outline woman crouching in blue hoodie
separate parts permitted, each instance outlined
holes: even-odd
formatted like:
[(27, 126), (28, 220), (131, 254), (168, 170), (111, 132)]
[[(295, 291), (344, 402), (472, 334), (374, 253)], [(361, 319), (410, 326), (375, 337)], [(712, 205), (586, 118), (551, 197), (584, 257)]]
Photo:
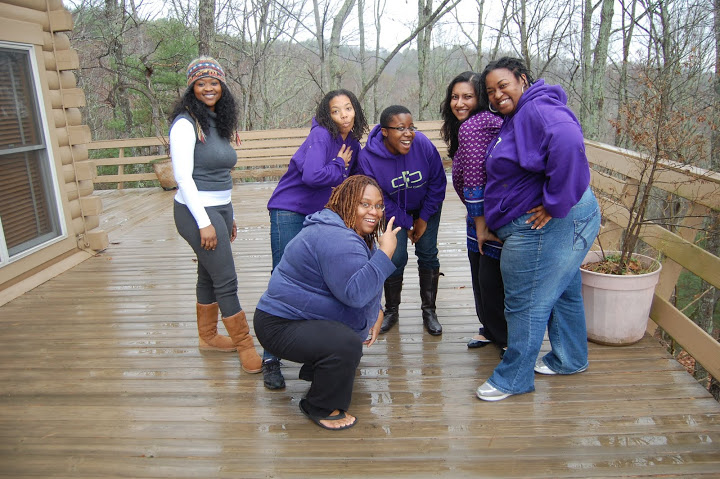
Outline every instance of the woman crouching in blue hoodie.
[(393, 105), (383, 111), (380, 118), (380, 124), (375, 126), (369, 135), (367, 143), (358, 157), (358, 168), (360, 172), (375, 179), (381, 187), (388, 217), (395, 217), (395, 224), (402, 227), (398, 235), (397, 247), (392, 258), (397, 270), (385, 281), (385, 317), (380, 332), (385, 333), (398, 323), (404, 268), (408, 261), (407, 244), (408, 237), (414, 244), (418, 263), (423, 324), (430, 335), (442, 335), (442, 327), (437, 319), (435, 302), (437, 295), (440, 263), (438, 258), (437, 237), (442, 205), (445, 196), (447, 180), (441, 158), (436, 148), (426, 136), (416, 131), (410, 111), (405, 106)]
[[(487, 156), (487, 182), (485, 190), (485, 216), (487, 225), (504, 242), (500, 264), (505, 294), (505, 314), (508, 330), (508, 350), (490, 378), (477, 389), (476, 396), (487, 401), (499, 401), (511, 395), (534, 391), (534, 372), (547, 375), (580, 373), (588, 367), (587, 337), (581, 287), (580, 266), (597, 235), (600, 223), (599, 205), (589, 187), (590, 173), (581, 126), (567, 105), (567, 97), (562, 88), (545, 84), (543, 80), (534, 81), (522, 60), (505, 57), (488, 64), (481, 76), (482, 92), (489, 104), (505, 118), (495, 141), (490, 145)], [(552, 349), (547, 355), (538, 358), (546, 328)]]
[(380, 302), (384, 281), (396, 269), (391, 260), (397, 241), (396, 236), (400, 228), (393, 229), (394, 218), (389, 219), (383, 235), (379, 237), (385, 208), (378, 184), (367, 176), (357, 175), (347, 179), (333, 191), (324, 209), (306, 217), (303, 229), (289, 242), (279, 263), (272, 273), (268, 288), (259, 301), (254, 316), (254, 326), (257, 338), (265, 349), (279, 358), (302, 363), (300, 378), (311, 381), (310, 389), (299, 405), (304, 415), (323, 428), (333, 430), (351, 428), (358, 419), (348, 413), (356, 370), (362, 355), (362, 344), (372, 345), (378, 336), (383, 316)]

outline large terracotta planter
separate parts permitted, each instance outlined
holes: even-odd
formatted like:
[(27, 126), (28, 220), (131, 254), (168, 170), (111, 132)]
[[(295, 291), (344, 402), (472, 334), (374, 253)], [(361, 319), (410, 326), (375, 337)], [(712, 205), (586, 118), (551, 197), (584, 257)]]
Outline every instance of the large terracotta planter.
[[(592, 272), (581, 269), (583, 301), (585, 309), (588, 339), (595, 343), (620, 346), (634, 344), (644, 337), (655, 288), (661, 269), (661, 264), (652, 258), (638, 254), (634, 255), (644, 266), (649, 267), (654, 264), (658, 267), (651, 273), (639, 275), (614, 275)], [(582, 264), (595, 262), (602, 260), (602, 252), (590, 250)]]
[(171, 159), (169, 158), (162, 158), (164, 159), (154, 160), (151, 163), (161, 186), (165, 190), (171, 190), (178, 188), (174, 176)]

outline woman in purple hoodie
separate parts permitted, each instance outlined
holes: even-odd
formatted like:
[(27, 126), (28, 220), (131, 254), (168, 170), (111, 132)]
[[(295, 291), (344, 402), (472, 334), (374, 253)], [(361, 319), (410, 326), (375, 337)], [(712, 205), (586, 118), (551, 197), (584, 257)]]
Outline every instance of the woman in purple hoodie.
[(359, 172), (375, 179), (382, 189), (387, 217), (395, 217), (395, 224), (401, 227), (395, 252), (392, 258), (397, 270), (385, 281), (385, 315), (381, 330), (383, 334), (397, 324), (404, 269), (408, 261), (407, 244), (408, 237), (414, 244), (418, 262), (423, 325), (430, 335), (442, 335), (442, 327), (437, 319), (435, 303), (440, 275), (437, 244), (438, 230), (447, 181), (441, 158), (436, 148), (426, 136), (416, 131), (410, 111), (404, 106), (394, 105), (387, 108), (381, 113), (380, 124), (375, 126), (369, 135), (367, 143), (360, 153), (358, 162)]
[[(534, 390), (534, 372), (547, 375), (580, 373), (588, 367), (587, 338), (581, 288), (580, 266), (599, 231), (600, 215), (598, 204), (589, 186), (590, 173), (581, 125), (568, 107), (566, 93), (558, 86), (546, 85), (542, 79), (535, 81), (521, 60), (505, 57), (489, 63), (482, 74), (483, 93), (492, 108), (504, 117), (503, 125), (487, 156), (487, 184), (485, 190), (485, 216), (488, 227), (503, 241), (501, 268), (505, 293), (505, 313), (508, 329), (508, 350), (490, 378), (477, 389), (476, 394), (481, 400), (496, 401)], [(539, 356), (546, 328), (552, 350), (543, 357)]]
[[(340, 184), (354, 172), (361, 147), (359, 141), (369, 128), (361, 106), (355, 95), (348, 90), (340, 89), (327, 93), (318, 104), (309, 135), (291, 159), (287, 171), (280, 180), (268, 203), (270, 218), (272, 259), (273, 269), (279, 264), (286, 246), (301, 230), (306, 216), (322, 210), (330, 197), (332, 189)], [(278, 359), (266, 351), (263, 355), (263, 367), (264, 385), (269, 389), (283, 389), (285, 385)]]

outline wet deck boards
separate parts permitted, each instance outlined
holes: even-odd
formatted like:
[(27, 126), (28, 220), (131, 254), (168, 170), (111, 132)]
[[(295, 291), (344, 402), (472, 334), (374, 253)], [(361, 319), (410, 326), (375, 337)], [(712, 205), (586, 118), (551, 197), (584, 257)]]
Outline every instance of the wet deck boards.
[[(720, 405), (650, 337), (624, 349), (591, 345), (589, 371), (572, 377), (536, 377), (536, 392), (493, 403), (478, 401), (473, 392), (500, 360), (495, 346), (469, 351), (464, 344), (477, 328), (465, 248), (462, 206), (450, 188), (444, 208), (440, 242), (442, 271), (437, 308), (445, 333), (437, 339), (422, 332), (416, 269), (407, 267), (400, 325), (365, 352), (358, 373), (351, 411), (360, 418), (357, 427), (333, 433), (319, 429), (300, 414), (297, 403), (309, 386), (297, 378), (298, 364), (284, 363), (288, 387), (283, 391), (265, 391), (260, 376), (243, 373), (234, 354), (202, 353), (197, 349), (194, 304), (195, 263), (189, 247), (177, 235), (172, 220), (172, 192), (149, 189), (102, 193), (111, 246), (104, 252), (0, 308), (0, 477), (27, 478), (131, 477), (138, 478), (441, 477), (720, 477)], [(250, 318), (270, 273), (269, 223), (265, 205), (274, 184), (238, 184), (233, 195), (240, 232), (233, 251), (240, 280), (240, 299)]]

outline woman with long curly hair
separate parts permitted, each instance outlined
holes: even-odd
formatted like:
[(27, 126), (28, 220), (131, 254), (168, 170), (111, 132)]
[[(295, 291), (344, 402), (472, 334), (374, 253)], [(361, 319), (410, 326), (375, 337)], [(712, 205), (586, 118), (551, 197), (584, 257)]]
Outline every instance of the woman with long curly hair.
[[(354, 173), (360, 146), (359, 141), (369, 129), (361, 106), (355, 95), (346, 89), (329, 91), (318, 103), (309, 135), (291, 159), (287, 171), (280, 180), (267, 205), (270, 214), (272, 259), (273, 269), (279, 264), (286, 246), (301, 230), (306, 216), (322, 209), (330, 196), (332, 189)], [(285, 387), (285, 381), (281, 372), (279, 360), (266, 351), (263, 354), (263, 366), (264, 386), (269, 389), (281, 389)]]
[(385, 207), (379, 186), (372, 178), (356, 174), (334, 189), (324, 209), (305, 217), (304, 227), (287, 246), (282, 258), (273, 272), (266, 291), (258, 302), (254, 318), (256, 336), (265, 349), (276, 357), (302, 363), (300, 378), (311, 381), (310, 389), (299, 405), (303, 414), (322, 428), (336, 430), (352, 427), (357, 419), (348, 413), (356, 371), (362, 354), (362, 344), (372, 345), (378, 336), (383, 316), (380, 302), (384, 280), (396, 269), (391, 259), (395, 249), (399, 227), (393, 229), (394, 217), (389, 220), (382, 236), (377, 235), (382, 228)]
[[(238, 283), (230, 245), (238, 234), (231, 201), (232, 185), (231, 171), (237, 162), (237, 155), (230, 141), (236, 131), (238, 113), (233, 96), (227, 86), (224, 71), (215, 58), (201, 57), (191, 62), (187, 69), (187, 90), (175, 106), (170, 118), (170, 150), (174, 173), (178, 188), (174, 203), (174, 217), (177, 230), (197, 255), (196, 310), (200, 349), (238, 352), (242, 369), (250, 373), (260, 373), (261, 360), (255, 349), (245, 314), (238, 299)], [(222, 319), (230, 337), (217, 334), (218, 312), (222, 314)]]
[(481, 95), (480, 74), (467, 70), (455, 77), (447, 87), (445, 98), (441, 105), (442, 124), (441, 133), (449, 149), (449, 155), (452, 159), (452, 178), (454, 189), (466, 207), (467, 213), (466, 218), (467, 246), (477, 318), (482, 324), (477, 334), (467, 344), (467, 348), (480, 348), (492, 342), (501, 347), (501, 357), (507, 342), (507, 326), (504, 314), (504, 295), (502, 277), (500, 270), (500, 255), (502, 246), (495, 234), (488, 229), (484, 215), (484, 192), (486, 181), (485, 154), (490, 143), (496, 136), (502, 124), (502, 119), (490, 111), (487, 101)]

